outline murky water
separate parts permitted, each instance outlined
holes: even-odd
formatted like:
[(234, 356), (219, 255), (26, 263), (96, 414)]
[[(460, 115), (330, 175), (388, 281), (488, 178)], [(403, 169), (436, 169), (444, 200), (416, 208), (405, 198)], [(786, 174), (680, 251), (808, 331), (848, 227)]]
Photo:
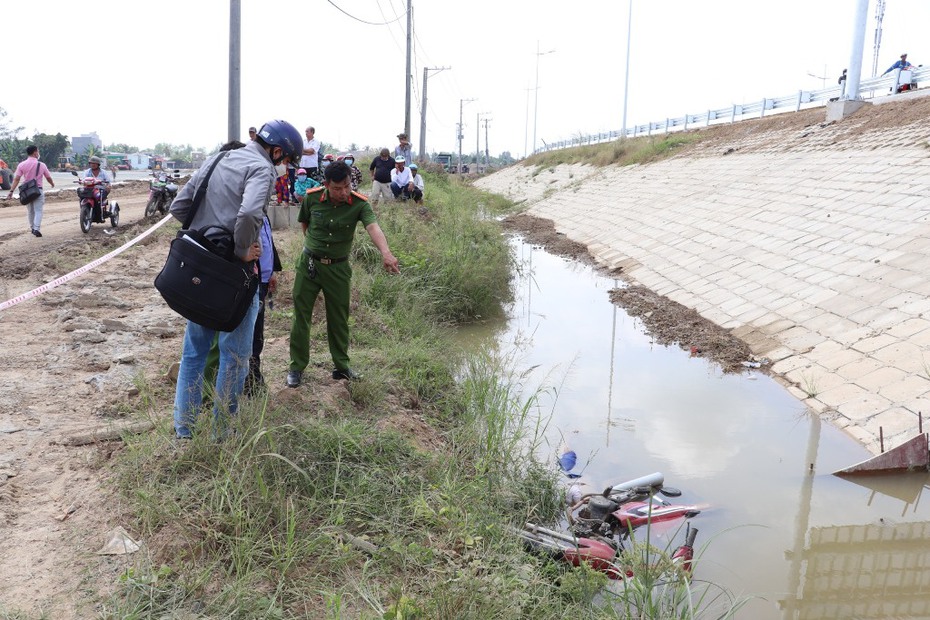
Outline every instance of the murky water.
[(557, 389), (541, 395), (544, 413), (552, 415), (546, 431), (548, 456), (554, 461), (563, 442), (576, 451), (584, 482), (593, 490), (656, 471), (665, 473), (666, 484), (684, 491), (675, 503), (704, 504), (708, 507), (691, 522), (700, 530), (697, 545), (703, 548), (695, 577), (727, 587), (736, 596), (755, 596), (738, 618), (930, 618), (930, 501), (920, 501), (929, 476), (913, 475), (866, 480), (868, 486), (832, 476), (831, 472), (868, 458), (868, 452), (845, 434), (807, 414), (804, 407), (769, 377), (750, 371), (740, 376), (724, 376), (704, 359), (690, 357), (685, 350), (654, 345), (640, 323), (609, 303), (608, 291), (621, 283), (595, 274), (591, 268), (558, 258), (514, 239), (513, 246), (522, 268), (515, 282), (516, 299), (505, 322), (469, 328), (466, 339), (496, 338), (502, 350), (514, 352), (517, 371), (528, 370), (527, 386)]

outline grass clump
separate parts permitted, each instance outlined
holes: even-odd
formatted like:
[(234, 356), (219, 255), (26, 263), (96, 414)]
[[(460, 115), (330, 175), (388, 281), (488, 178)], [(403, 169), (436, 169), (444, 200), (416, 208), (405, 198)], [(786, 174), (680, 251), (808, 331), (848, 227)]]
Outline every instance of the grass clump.
[(656, 136), (645, 136), (591, 145), (587, 145), (538, 153), (527, 158), (525, 164), (535, 166), (538, 172), (562, 164), (584, 164), (596, 166), (627, 165), (650, 163), (658, 161), (670, 156), (676, 149), (699, 141), (703, 138), (697, 131)]
[[(429, 176), (425, 210), (404, 202), (380, 206), (379, 221), (402, 265), (400, 276), (384, 275), (379, 254), (360, 232), (353, 259), (352, 355), (368, 378), (345, 387), (308, 380), (306, 387), (243, 400), (230, 437), (217, 443), (206, 428), (189, 442), (175, 443), (167, 418), (156, 433), (131, 437), (116, 458), (115, 483), (130, 507), (130, 527), (145, 543), (145, 553), (123, 572), (111, 597), (98, 606), (101, 618), (503, 618), (622, 618), (618, 602), (604, 595), (604, 576), (589, 570), (574, 571), (525, 553), (510, 528), (528, 522), (555, 523), (563, 506), (554, 472), (535, 457), (547, 416), (536, 406), (539, 394), (520, 394), (520, 381), (506, 372), (513, 365), (486, 351), (465, 356), (452, 345), (450, 325), (502, 314), (501, 303), (508, 300), (512, 258), (492, 216), (507, 205), (445, 176)], [(170, 409), (170, 389), (146, 386), (140, 377), (143, 408)], [(289, 327), (288, 297), (282, 294), (269, 318), (265, 333)], [(295, 230), (276, 233), (278, 248), (299, 248)], [(314, 326), (313, 349), (326, 356), (325, 329)]]

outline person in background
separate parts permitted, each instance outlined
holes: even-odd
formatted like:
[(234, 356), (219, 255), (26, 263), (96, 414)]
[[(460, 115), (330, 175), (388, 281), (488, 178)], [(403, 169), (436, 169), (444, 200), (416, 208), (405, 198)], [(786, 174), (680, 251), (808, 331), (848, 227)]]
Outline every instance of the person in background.
[(306, 137), (303, 141), (302, 155), (299, 163), (299, 167), (304, 169), (309, 177), (320, 182), (322, 181), (319, 171), (319, 156), (320, 142), (315, 137), (315, 128), (309, 125), (304, 132)]
[(103, 160), (96, 156), (91, 156), (88, 161), (89, 168), (82, 174), (82, 178), (94, 178), (99, 182), (94, 188), (94, 194), (101, 211), (101, 215), (104, 219), (109, 216), (108, 212), (103, 211), (111, 186), (112, 180), (108, 172), (101, 167)]
[(244, 382), (243, 393), (247, 396), (252, 396), (260, 389), (265, 388), (265, 382), (260, 366), (261, 362), (260, 357), (264, 347), (264, 327), (266, 307), (270, 308), (272, 304), (271, 299), (277, 288), (277, 272), (283, 271), (279, 256), (273, 242), (271, 223), (265, 214), (259, 236), (262, 248), (271, 248), (271, 252), (264, 251), (259, 258), (259, 266), (261, 274), (261, 281), (259, 289), (259, 306), (254, 327), (251, 354), (249, 361), (248, 373)]
[(290, 202), (290, 193), (288, 185), (288, 180), (287, 171), (284, 169), (284, 173), (276, 177), (274, 185), (277, 205), (286, 204)]
[(894, 70), (899, 69), (909, 69), (914, 66), (907, 60), (907, 52), (901, 55), (899, 60), (897, 61), (882, 74), (882, 76)]
[(391, 175), (395, 168), (395, 162), (390, 156), (390, 152), (388, 148), (382, 148), (378, 157), (374, 158), (369, 167), (370, 172), (372, 179), (372, 186), (370, 202), (373, 207), (382, 198), (387, 201), (393, 197), (390, 186), (391, 182)]
[(309, 190), (320, 185), (320, 183), (313, 179), (309, 178), (305, 169), (300, 168), (296, 171), (295, 190), (294, 198), (300, 203)]
[(403, 157), (407, 165), (413, 163), (412, 150), (407, 133), (401, 133), (397, 135), (399, 143), (394, 150), (395, 157)]
[[(203, 165), (180, 190), (170, 209), (171, 215), (183, 222), (189, 213), (195, 193), (207, 171), (220, 158), (209, 180), (203, 200), (190, 224), (192, 228), (223, 227), (233, 231), (234, 257), (255, 268), (254, 262), (263, 254), (260, 236), (271, 188), (276, 177), (284, 175), (283, 166), (300, 157), (302, 141), (299, 132), (286, 121), (274, 120), (262, 125), (255, 139), (242, 148), (221, 152), (206, 161)], [(222, 415), (235, 416), (249, 367), (248, 361), (251, 356), (255, 323), (259, 305), (259, 295), (257, 290), (252, 304), (240, 324), (232, 331), (219, 333), (220, 358), (214, 395), (213, 417), (221, 426), (225, 421)], [(178, 439), (190, 439), (201, 407), (204, 369), (211, 344), (218, 332), (188, 320), (185, 333), (174, 404), (174, 429)]]
[(362, 181), (362, 174), (359, 168), (355, 164), (355, 157), (353, 153), (349, 153), (339, 159), (345, 162), (350, 169), (350, 182), (352, 191), (357, 191)]
[(4, 160), (0, 159), (0, 189), (4, 190), (8, 190), (12, 187), (13, 173)]
[(39, 160), (40, 156), (39, 148), (35, 145), (29, 145), (26, 150), (27, 158), (18, 164), (13, 177), (13, 181), (7, 199), (11, 199), (16, 188), (24, 176), (28, 180), (35, 179), (40, 190), (39, 195), (35, 200), (27, 205), (27, 218), (32, 234), (36, 237), (42, 237), (40, 230), (41, 222), (45, 200), (43, 185), (43, 179), (48, 181), (51, 187), (54, 187), (54, 182), (46, 165)]
[(401, 155), (395, 158), (395, 167), (391, 174), (391, 190), (395, 199), (406, 200), (411, 197), (414, 186), (410, 171), (405, 165), (405, 160)]
[(349, 167), (343, 162), (335, 162), (326, 168), (324, 187), (315, 189), (305, 196), (298, 217), (304, 233), (303, 250), (297, 262), (293, 294), (294, 313), (290, 335), (290, 361), (286, 384), (293, 389), (301, 385), (303, 373), (310, 360), (309, 330), (314, 304), (320, 292), (324, 294), (328, 343), (334, 367), (331, 378), (353, 380), (361, 378), (350, 366), (348, 353), (349, 341), (349, 316), (352, 270), (348, 261), (358, 221), (362, 223), (375, 246), (381, 252), (384, 269), (390, 273), (399, 273), (398, 261), (392, 254), (372, 208), (363, 195), (350, 190)]
[(257, 131), (255, 127), (249, 127), (248, 132), (250, 140), (255, 140), (256, 134), (257, 136)]
[(425, 187), (423, 177), (418, 172), (418, 166), (416, 163), (412, 163), (409, 167), (413, 184), (413, 188), (410, 194), (416, 204), (422, 205), (423, 194)]

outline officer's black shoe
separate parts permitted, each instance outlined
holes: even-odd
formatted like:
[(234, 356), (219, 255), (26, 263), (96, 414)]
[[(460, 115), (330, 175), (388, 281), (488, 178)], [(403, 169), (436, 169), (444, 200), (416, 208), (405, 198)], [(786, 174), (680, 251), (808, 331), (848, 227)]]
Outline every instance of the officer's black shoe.
[(287, 379), (287, 387), (294, 388), (298, 387), (301, 383), (302, 379), (302, 372), (300, 371), (292, 370), (288, 372)]
[(362, 376), (354, 371), (350, 368), (345, 369), (337, 369), (332, 372), (332, 378), (335, 380), (341, 380), (343, 379), (352, 381), (361, 380)]

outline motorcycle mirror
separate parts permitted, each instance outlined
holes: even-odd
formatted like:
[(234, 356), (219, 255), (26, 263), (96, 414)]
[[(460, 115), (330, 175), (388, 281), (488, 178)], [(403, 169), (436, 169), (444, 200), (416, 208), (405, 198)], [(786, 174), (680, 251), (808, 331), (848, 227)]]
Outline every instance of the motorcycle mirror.
[(699, 510), (690, 510), (684, 513), (685, 518), (692, 518), (695, 516), (699, 515), (701, 511)]
[(661, 494), (667, 497), (678, 497), (682, 495), (681, 490), (671, 487), (662, 487), (658, 490)]
[(78, 174), (75, 170), (71, 170), (71, 174), (75, 176), (78, 176)]

